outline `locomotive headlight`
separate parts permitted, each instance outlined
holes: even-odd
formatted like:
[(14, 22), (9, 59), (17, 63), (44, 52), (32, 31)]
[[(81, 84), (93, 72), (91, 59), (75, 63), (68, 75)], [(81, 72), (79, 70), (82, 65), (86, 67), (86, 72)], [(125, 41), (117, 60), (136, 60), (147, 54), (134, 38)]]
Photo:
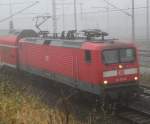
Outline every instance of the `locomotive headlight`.
[(106, 80), (103, 82), (106, 86), (108, 83), (108, 81)]
[(136, 80), (140, 79), (138, 77), (134, 77), (134, 80), (138, 81)]
[(123, 65), (119, 65), (119, 69), (122, 69), (123, 67)]

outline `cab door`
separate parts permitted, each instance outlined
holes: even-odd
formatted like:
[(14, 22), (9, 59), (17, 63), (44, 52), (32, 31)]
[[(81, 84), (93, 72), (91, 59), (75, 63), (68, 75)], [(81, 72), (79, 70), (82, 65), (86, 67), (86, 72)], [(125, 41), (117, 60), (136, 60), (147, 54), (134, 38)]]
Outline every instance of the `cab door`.
[(82, 62), (80, 68), (81, 80), (85, 81), (86, 82), (91, 83), (92, 81), (92, 51), (88, 50), (83, 50), (82, 53)]

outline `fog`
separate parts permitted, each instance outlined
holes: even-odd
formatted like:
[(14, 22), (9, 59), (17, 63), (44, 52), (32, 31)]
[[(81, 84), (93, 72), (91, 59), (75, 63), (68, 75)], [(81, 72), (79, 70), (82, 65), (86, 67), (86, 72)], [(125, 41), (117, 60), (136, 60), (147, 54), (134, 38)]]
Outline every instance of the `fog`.
[[(115, 9), (109, 5), (109, 11), (110, 9), (109, 16), (105, 8), (97, 8), (100, 7), (108, 7), (108, 4), (102, 0), (77, 0), (77, 8), (78, 30), (82, 29), (97, 28), (101, 29), (109, 33), (112, 37), (124, 39), (131, 39), (131, 17), (126, 15), (123, 13), (119, 11), (111, 11)], [(31, 8), (18, 15), (14, 17), (13, 18), (15, 29), (26, 29), (31, 28), (36, 30), (35, 26), (35, 21), (33, 18), (39, 15), (52, 15), (52, 0), (39, 0), (39, 3)], [(135, 0), (135, 8), (139, 9), (135, 9), (135, 13), (136, 19), (135, 18), (136, 34), (136, 39), (146, 39), (146, 8), (144, 8), (146, 6), (146, 0)], [(64, 29), (67, 30), (74, 29), (74, 18), (73, 14), (74, 10), (73, 5), (73, 0), (64, 0), (64, 3), (70, 3), (65, 5), (65, 25)], [(12, 5), (12, 13), (14, 13), (30, 5), (36, 1), (15, 0), (11, 0), (13, 4)], [(63, 29), (62, 8), (62, 4), (63, 0), (56, 0), (57, 6), (57, 16), (58, 32), (61, 32)], [(121, 9), (125, 9), (130, 8), (132, 7), (131, 0), (106, 0), (112, 3), (114, 5)], [(0, 20), (4, 18), (9, 16), (9, 6), (7, 5), (2, 5), (10, 2), (8, 1), (10, 0), (0, 0)], [(52, 19), (49, 19), (41, 28), (44, 30), (48, 30), (52, 33)], [(7, 21), (0, 23), (0, 29), (9, 29), (9, 21), (11, 20), (7, 20)], [(129, 13), (131, 13), (131, 9), (127, 10), (125, 10)], [(81, 7), (81, 2), (82, 4), (82, 10)], [(140, 7), (144, 7), (142, 8), (138, 8)], [(18, 3), (20, 4), (15, 4)]]

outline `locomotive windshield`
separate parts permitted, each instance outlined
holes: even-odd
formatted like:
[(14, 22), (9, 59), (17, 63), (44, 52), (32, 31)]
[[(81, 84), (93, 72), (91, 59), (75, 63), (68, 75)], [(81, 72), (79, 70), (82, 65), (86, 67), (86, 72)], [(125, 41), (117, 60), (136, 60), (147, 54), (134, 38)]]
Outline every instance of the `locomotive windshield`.
[(136, 56), (135, 57), (136, 53), (135, 55), (135, 49), (129, 48), (124, 48), (122, 49), (118, 49), (108, 50), (104, 50), (103, 55), (103, 59), (105, 64), (111, 64), (124, 63), (133, 62), (134, 61)]

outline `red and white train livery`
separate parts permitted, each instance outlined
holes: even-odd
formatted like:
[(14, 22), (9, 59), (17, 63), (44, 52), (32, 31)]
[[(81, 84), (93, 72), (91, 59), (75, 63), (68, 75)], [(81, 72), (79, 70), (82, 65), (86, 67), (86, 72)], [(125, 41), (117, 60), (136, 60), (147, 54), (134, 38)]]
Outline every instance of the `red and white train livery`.
[(32, 31), (25, 31), (20, 34), (16, 36), (6, 36), (0, 37), (0, 61), (1, 65), (5, 65), (23, 70), (54, 80), (90, 93), (95, 94), (101, 96), (104, 90), (110, 95), (116, 94), (118, 95), (126, 93), (134, 93), (138, 91), (138, 81), (140, 77), (138, 56), (137, 52), (137, 48), (131, 43), (123, 43), (116, 41), (112, 40), (100, 41), (87, 40), (83, 39), (78, 40), (58, 39), (46, 38), (30, 37), (36, 34)]

